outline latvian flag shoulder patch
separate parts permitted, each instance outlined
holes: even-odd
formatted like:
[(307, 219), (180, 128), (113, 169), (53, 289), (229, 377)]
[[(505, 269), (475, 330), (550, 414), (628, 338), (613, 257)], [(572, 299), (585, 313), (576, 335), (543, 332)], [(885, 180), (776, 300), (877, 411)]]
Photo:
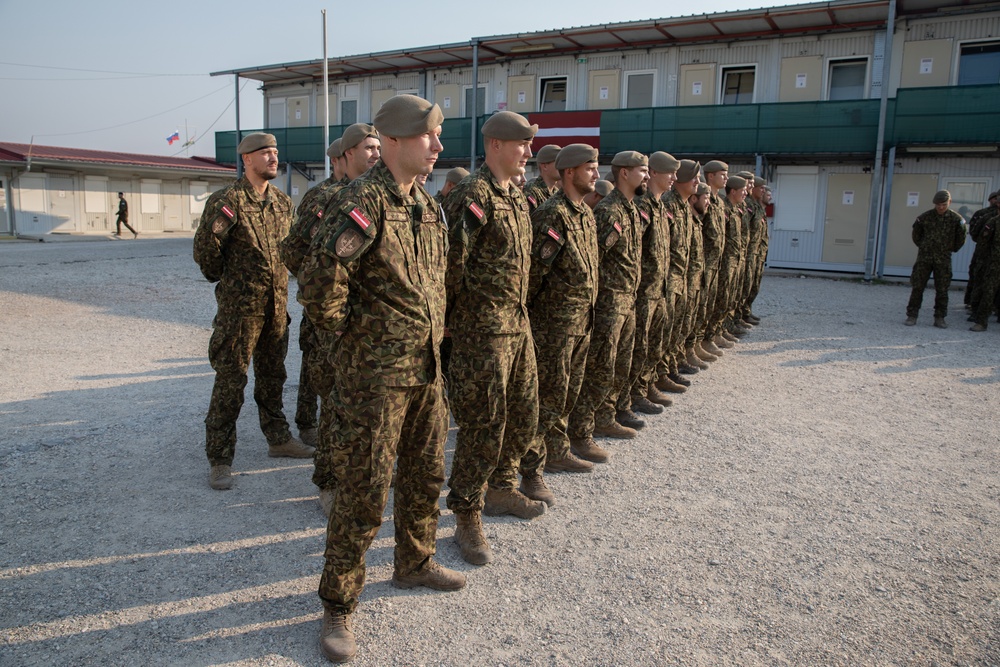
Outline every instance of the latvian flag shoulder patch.
[(355, 208), (350, 211), (349, 215), (363, 230), (367, 230), (371, 223), (365, 216), (358, 208)]
[(227, 205), (223, 205), (221, 208), (221, 212), (225, 215), (231, 220), (235, 217), (235, 212)]
[(469, 202), (468, 209), (480, 220), (482, 220), (484, 216), (484, 212), (480, 206), (474, 202)]
[(548, 235), (556, 241), (560, 241), (561, 237), (559, 233), (553, 228), (549, 227), (546, 231)]

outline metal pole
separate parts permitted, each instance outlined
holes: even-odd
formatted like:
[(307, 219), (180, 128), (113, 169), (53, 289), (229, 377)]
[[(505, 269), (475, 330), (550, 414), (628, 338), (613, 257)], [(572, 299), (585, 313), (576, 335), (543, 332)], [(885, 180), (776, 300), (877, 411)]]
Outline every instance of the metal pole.
[(880, 225), (879, 229), (878, 250), (876, 266), (876, 277), (881, 278), (884, 276), (885, 263), (885, 250), (887, 243), (887, 231), (886, 227), (888, 224), (892, 185), (895, 167), (896, 147), (892, 146), (889, 150), (888, 157), (888, 164), (885, 169), (886, 175), (883, 200), (881, 208), (882, 220), (886, 221), (885, 225)]
[(880, 203), (883, 193), (883, 158), (890, 72), (892, 56), (892, 43), (896, 13), (896, 0), (890, 0), (886, 28), (886, 36), (883, 61), (880, 104), (875, 157), (872, 173), (872, 185), (865, 258), (865, 282), (871, 281), (878, 261), (876, 256), (879, 252), (877, 241), (881, 233), (882, 221), (880, 214)]
[[(239, 75), (235, 74), (234, 80), (235, 84), (235, 106), (236, 128), (236, 140), (238, 145), (242, 138), (241, 136), (240, 123), (240, 104)], [(237, 152), (236, 159), (237, 178), (241, 178), (243, 174), (243, 168), (241, 156)]]
[(478, 108), (478, 39), (473, 39), (472, 44), (473, 49), (472, 80), (472, 100), (470, 140), (470, 171), (475, 171), (476, 167), (477, 150), (478, 120), (477, 114)]
[(329, 84), (327, 44), (327, 17), (326, 10), (322, 9), (323, 25), (323, 82), (324, 116), (323, 130), (324, 144), (323, 142), (325, 168), (324, 169), (325, 179), (329, 179), (331, 171), (330, 157), (326, 154), (326, 148), (330, 145), (329, 120)]

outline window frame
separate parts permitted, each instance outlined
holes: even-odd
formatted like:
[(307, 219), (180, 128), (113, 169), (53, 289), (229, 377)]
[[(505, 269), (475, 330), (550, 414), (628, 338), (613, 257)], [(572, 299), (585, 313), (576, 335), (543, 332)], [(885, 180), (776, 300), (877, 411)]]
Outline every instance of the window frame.
[[(746, 63), (748, 64), (719, 65), (718, 104), (729, 106), (747, 104), (754, 104), (757, 100), (757, 83), (758, 63)], [(739, 101), (727, 104), (726, 99), (727, 74), (731, 73), (746, 72), (752, 70), (753, 74), (753, 88), (750, 101), (745, 102)]]
[[(658, 83), (655, 69), (645, 69), (641, 70), (631, 70), (623, 72), (621, 91), (621, 109), (634, 108), (650, 108), (656, 106), (657, 94), (657, 87)], [(647, 107), (628, 107), (628, 100), (629, 82), (631, 76), (642, 76), (645, 75), (652, 75), (652, 83), (650, 91), (650, 105)]]

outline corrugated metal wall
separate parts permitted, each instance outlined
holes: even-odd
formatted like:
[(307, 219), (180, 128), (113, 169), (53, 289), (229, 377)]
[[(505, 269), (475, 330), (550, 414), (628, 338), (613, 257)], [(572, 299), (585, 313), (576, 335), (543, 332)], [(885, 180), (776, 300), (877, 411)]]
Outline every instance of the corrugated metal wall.
[(902, 37), (908, 41), (913, 41), (927, 39), (954, 39), (958, 41), (973, 39), (996, 38), (1000, 39), (1000, 11), (991, 13), (980, 13), (972, 16), (949, 18), (922, 19), (906, 22)]

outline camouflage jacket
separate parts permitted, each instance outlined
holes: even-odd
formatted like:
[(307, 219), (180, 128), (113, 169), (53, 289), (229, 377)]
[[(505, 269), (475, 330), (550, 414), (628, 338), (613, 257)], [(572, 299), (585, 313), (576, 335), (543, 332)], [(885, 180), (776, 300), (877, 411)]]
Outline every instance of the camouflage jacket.
[(561, 190), (537, 208), (531, 217), (534, 230), (529, 286), (529, 310), (532, 330), (571, 335), (583, 335), (589, 331), (597, 295), (599, 276), (599, 257), (596, 224), (591, 208), (583, 203), (577, 204), (569, 200)]
[(704, 217), (692, 208), (691, 214), (692, 228), (687, 277), (689, 293), (700, 290), (704, 279), (705, 267), (704, 237), (703, 235)]
[(641, 242), (642, 252), (640, 285), (637, 293), (649, 299), (664, 298), (667, 294), (667, 279), (670, 262), (670, 220), (667, 216), (666, 206), (661, 199), (648, 192), (634, 200), (640, 214), (648, 220)]
[(299, 272), (299, 301), (323, 337), (340, 334), (333, 360), (333, 370), (342, 385), (416, 386), (433, 382), (440, 374), (439, 346), (443, 336), (445, 296), (444, 281), (448, 234), (432, 198), (416, 183), (411, 194), (402, 193), (386, 165), (381, 161), (345, 188), (324, 214), (324, 220), (310, 247)]
[(688, 267), (690, 256), (691, 240), (694, 228), (693, 213), (689, 203), (682, 198), (675, 190), (671, 190), (663, 194), (661, 198), (666, 208), (666, 214), (670, 223), (670, 266), (668, 272), (667, 283), (669, 291), (676, 294), (682, 294), (686, 292)]
[(349, 182), (346, 178), (336, 179), (332, 176), (307, 191), (296, 210), (296, 218), (287, 237), (282, 242), (280, 248), (282, 260), (292, 273), (296, 274), (313, 238), (317, 232), (328, 204)]
[(610, 194), (598, 203), (594, 210), (598, 236), (600, 261), (599, 272), (599, 300), (603, 307), (612, 307), (622, 310), (632, 310), (637, 293), (641, 274), (642, 248), (641, 244), (645, 223), (634, 203), (626, 198), (616, 187)]
[(1000, 208), (992, 205), (974, 212), (969, 221), (969, 228), (968, 232), (969, 236), (974, 242), (979, 243), (984, 233), (988, 228), (991, 232), (996, 223), (996, 218), (1000, 217)]
[(556, 189), (548, 187), (541, 176), (539, 176), (526, 183), (523, 193), (528, 202), (531, 213), (554, 194)]
[(511, 184), (503, 190), (486, 164), (461, 182), (449, 195), (445, 212), (449, 221), (451, 244), (448, 257), (447, 283), (448, 295), (448, 327), (454, 331), (477, 331), (491, 333), (520, 333), (529, 331), (527, 307), (528, 282), (531, 262), (532, 229), (527, 200), (519, 188)]
[(749, 214), (749, 221), (747, 229), (749, 237), (748, 246), (748, 256), (757, 257), (763, 248), (767, 248), (765, 244), (768, 234), (766, 213), (763, 204), (752, 198), (748, 198), (746, 201)]
[(964, 245), (966, 234), (963, 218), (955, 212), (949, 209), (942, 214), (938, 214), (935, 209), (931, 209), (918, 216), (913, 224), (912, 233), (912, 240), (918, 247), (918, 253), (925, 256), (943, 258), (958, 250)]
[(742, 238), (744, 234), (743, 223), (743, 214), (742, 207), (731, 202), (728, 197), (722, 197), (725, 216), (725, 237), (723, 254), (720, 266), (731, 271), (737, 268), (742, 260), (744, 244)]
[(702, 221), (701, 231), (703, 239), (705, 270), (706, 280), (709, 275), (717, 272), (721, 262), (725, 241), (725, 210), (723, 201), (721, 196), (717, 194), (711, 194), (708, 207)]
[(291, 199), (269, 183), (264, 195), (258, 195), (245, 176), (231, 185), (212, 194), (206, 203), (193, 241), (193, 255), (203, 274), (210, 282), (219, 282), (215, 289), (219, 315), (273, 317), (276, 326), (282, 329), (287, 323), (288, 273), (279, 255), (279, 245), (290, 229), (293, 208)]

